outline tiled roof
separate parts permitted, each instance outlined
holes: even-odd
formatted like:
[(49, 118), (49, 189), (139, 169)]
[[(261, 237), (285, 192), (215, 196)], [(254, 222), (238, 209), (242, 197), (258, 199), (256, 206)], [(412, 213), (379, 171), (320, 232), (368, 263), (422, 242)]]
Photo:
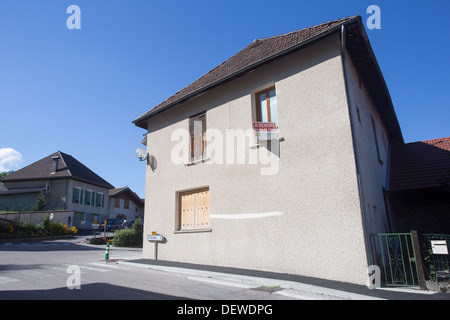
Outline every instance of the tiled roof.
[(136, 126), (147, 129), (147, 120), (152, 117), (164, 111), (181, 104), (189, 99), (194, 98), (226, 82), (230, 81), (274, 60), (335, 32), (341, 31), (341, 26), (345, 26), (345, 46), (355, 65), (360, 72), (361, 79), (366, 85), (372, 98), (392, 141), (403, 143), (403, 138), (396, 114), (392, 104), (391, 97), (367, 36), (360, 16), (353, 16), (339, 19), (300, 30), (276, 36), (257, 40), (203, 76), (133, 121)]
[(123, 188), (118, 188), (110, 189), (109, 192), (109, 196), (110, 198), (114, 198), (120, 196), (124, 196), (130, 198), (137, 205), (143, 205), (144, 203), (140, 197), (133, 191), (128, 187), (121, 187)]
[(393, 146), (391, 154), (391, 161), (390, 190), (394, 191), (416, 189), (442, 186), (442, 184), (446, 179), (449, 184), (450, 174), (450, 137), (423, 141), (404, 144)]
[(324, 23), (311, 27), (277, 36), (256, 40), (251, 44), (203, 76), (152, 109), (132, 122), (139, 126), (142, 126), (142, 122), (157, 112), (173, 104), (181, 102), (189, 96), (205, 89), (223, 82), (231, 77), (246, 71), (250, 68), (257, 66), (269, 59), (274, 59), (279, 55), (294, 49), (300, 45), (316, 37), (323, 35), (344, 23), (360, 19), (360, 16), (353, 16)]
[[(21, 169), (10, 174), (2, 178), (1, 181), (6, 182), (18, 181), (37, 180), (46, 179), (71, 178), (92, 184), (107, 188), (114, 188), (111, 184), (99, 176), (80, 162), (70, 155), (58, 151)], [(53, 157), (57, 157), (58, 164), (58, 168), (55, 173), (51, 173), (52, 169)]]
[(118, 188), (110, 189), (109, 191), (109, 195), (110, 197), (115, 195), (126, 189), (128, 187), (120, 187), (122, 188)]

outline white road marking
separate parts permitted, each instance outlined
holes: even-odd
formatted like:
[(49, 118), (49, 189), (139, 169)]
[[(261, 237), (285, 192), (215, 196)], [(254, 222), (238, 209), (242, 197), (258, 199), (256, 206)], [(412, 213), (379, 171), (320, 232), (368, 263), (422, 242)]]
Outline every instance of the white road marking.
[(0, 284), (9, 283), (20, 281), (22, 280), (6, 277), (0, 277)]

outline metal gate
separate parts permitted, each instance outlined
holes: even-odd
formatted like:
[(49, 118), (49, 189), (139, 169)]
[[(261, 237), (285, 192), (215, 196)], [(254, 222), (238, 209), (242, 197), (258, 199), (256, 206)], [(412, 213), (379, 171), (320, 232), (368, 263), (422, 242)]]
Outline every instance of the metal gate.
[(374, 251), (377, 264), (381, 271), (381, 281), (387, 286), (417, 286), (419, 285), (415, 250), (414, 249), (412, 235), (411, 233), (390, 233), (388, 234), (376, 234), (372, 235), (372, 244)]

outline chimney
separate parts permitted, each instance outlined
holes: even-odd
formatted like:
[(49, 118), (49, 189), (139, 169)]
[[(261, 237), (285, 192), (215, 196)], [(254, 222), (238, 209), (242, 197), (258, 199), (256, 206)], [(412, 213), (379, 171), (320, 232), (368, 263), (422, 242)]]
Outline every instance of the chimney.
[(52, 156), (52, 163), (51, 170), (50, 174), (55, 174), (58, 168), (58, 162), (59, 156)]

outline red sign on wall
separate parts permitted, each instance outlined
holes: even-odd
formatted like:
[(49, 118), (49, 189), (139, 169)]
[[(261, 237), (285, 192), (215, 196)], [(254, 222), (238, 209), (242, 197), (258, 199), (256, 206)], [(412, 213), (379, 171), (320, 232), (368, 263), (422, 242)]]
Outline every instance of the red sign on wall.
[(253, 125), (253, 129), (256, 131), (275, 131), (277, 130), (277, 126), (275, 122), (254, 122)]
[(253, 124), (253, 128), (255, 132), (257, 140), (262, 141), (273, 140), (278, 138), (278, 131), (277, 124), (274, 122), (254, 122)]

